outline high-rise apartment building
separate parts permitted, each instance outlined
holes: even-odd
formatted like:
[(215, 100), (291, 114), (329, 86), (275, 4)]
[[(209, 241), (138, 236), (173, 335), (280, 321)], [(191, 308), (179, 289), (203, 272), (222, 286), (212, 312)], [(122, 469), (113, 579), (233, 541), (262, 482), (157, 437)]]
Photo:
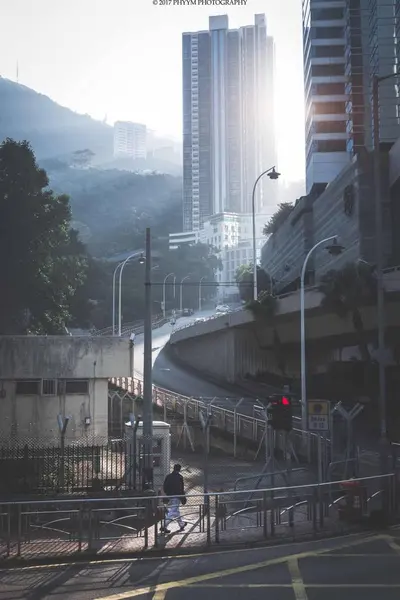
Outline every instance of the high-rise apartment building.
[(306, 132), (306, 189), (308, 194), (315, 185), (328, 183), (333, 180), (349, 161), (347, 149), (346, 79), (345, 68), (345, 18), (346, 0), (303, 0), (303, 41), (304, 63)]
[[(396, 10), (399, 0), (303, 0), (303, 39), (306, 112), (306, 188), (308, 193), (319, 185), (323, 186), (331, 182), (350, 161), (352, 157), (364, 149), (370, 150), (373, 146), (372, 101), (372, 80), (374, 76), (385, 76), (397, 70), (399, 56), (397, 56), (398, 38)], [(399, 136), (399, 103), (397, 83), (393, 78), (381, 82), (379, 91), (380, 123), (380, 142), (393, 143)]]
[[(184, 183), (183, 206), (185, 231), (198, 230), (210, 215), (226, 212), (242, 213), (250, 211), (251, 193), (254, 180), (261, 171), (275, 164), (274, 105), (273, 97), (274, 53), (273, 39), (267, 35), (265, 15), (255, 15), (255, 25), (229, 30), (227, 15), (210, 17), (209, 30), (183, 34), (182, 46), (183, 56), (183, 169)], [(260, 186), (258, 205), (262, 204), (264, 186)]]
[(137, 159), (146, 158), (146, 140), (147, 132), (146, 125), (124, 121), (117, 121), (114, 125), (114, 156), (121, 158), (132, 158), (133, 160)]

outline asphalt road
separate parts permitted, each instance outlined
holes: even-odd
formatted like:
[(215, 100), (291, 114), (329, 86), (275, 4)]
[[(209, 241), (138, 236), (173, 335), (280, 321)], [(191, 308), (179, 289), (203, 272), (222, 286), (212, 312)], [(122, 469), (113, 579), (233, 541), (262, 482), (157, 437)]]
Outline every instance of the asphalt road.
[[(173, 330), (173, 328), (169, 323), (160, 328), (153, 330), (152, 346), (153, 350), (153, 381), (156, 385), (183, 395), (190, 396), (210, 398), (219, 397), (235, 397), (234, 393), (228, 391), (222, 387), (206, 381), (203, 378), (185, 370), (170, 361), (169, 357), (162, 350), (168, 341)], [(137, 335), (135, 343), (134, 370), (136, 374), (143, 375), (143, 335)], [(200, 317), (207, 317), (214, 314), (215, 310), (210, 310), (197, 313), (191, 317), (183, 317), (177, 320), (176, 327), (189, 323)], [(240, 399), (240, 394), (236, 394), (236, 398)]]
[(392, 530), (389, 535), (351, 536), (329, 540), (250, 550), (241, 550), (176, 557), (111, 560), (95, 563), (30, 567), (0, 570), (0, 600), (128, 600), (132, 598), (159, 600), (202, 600), (207, 599), (232, 600), (232, 597), (249, 600), (337, 600), (397, 600), (400, 596), (400, 541), (398, 531)]

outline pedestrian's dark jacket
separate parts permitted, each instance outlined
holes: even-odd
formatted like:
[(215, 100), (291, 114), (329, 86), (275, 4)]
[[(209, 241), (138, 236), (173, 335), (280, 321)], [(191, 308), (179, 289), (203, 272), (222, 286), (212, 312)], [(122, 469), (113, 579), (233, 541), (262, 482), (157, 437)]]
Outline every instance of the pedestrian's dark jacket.
[(164, 488), (164, 492), (166, 496), (175, 497), (185, 496), (184, 485), (184, 481), (182, 476), (178, 471), (174, 471), (168, 475), (165, 479), (163, 487)]

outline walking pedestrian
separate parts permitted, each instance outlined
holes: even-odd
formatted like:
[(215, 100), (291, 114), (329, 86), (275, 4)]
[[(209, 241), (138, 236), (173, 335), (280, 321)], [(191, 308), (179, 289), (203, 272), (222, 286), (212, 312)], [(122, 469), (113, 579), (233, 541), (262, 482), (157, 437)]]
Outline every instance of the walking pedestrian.
[(186, 526), (186, 522), (184, 522), (180, 513), (180, 504), (185, 505), (186, 501), (183, 476), (180, 474), (181, 468), (181, 464), (175, 464), (173, 470), (165, 479), (163, 487), (165, 496), (169, 498), (167, 506), (167, 512), (164, 526), (161, 527), (161, 533), (171, 533), (168, 529), (169, 524), (173, 521), (177, 521), (181, 531), (183, 531)]

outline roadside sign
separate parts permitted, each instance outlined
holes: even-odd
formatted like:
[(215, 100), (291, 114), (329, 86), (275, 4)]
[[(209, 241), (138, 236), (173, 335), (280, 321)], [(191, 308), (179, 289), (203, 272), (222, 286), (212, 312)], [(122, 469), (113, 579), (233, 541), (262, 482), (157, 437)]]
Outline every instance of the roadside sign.
[(326, 400), (308, 400), (308, 427), (309, 431), (329, 431), (330, 427), (330, 402)]

